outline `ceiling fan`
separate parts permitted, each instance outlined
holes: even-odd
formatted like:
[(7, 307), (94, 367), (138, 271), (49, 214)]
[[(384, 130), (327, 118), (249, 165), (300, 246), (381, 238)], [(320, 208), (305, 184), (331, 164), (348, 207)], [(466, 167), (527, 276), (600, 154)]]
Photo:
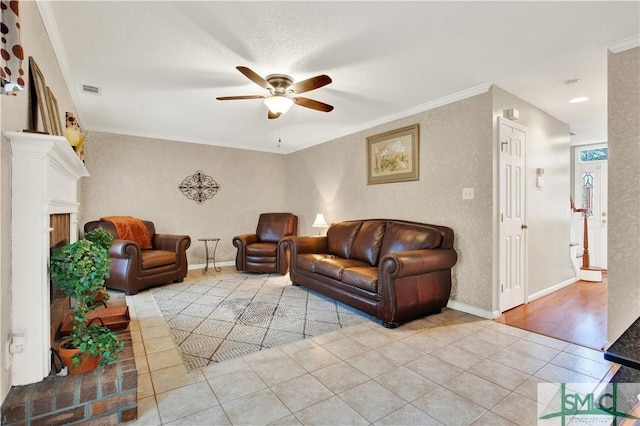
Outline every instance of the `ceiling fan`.
[(332, 79), (326, 75), (319, 75), (296, 83), (290, 76), (282, 74), (270, 74), (265, 79), (247, 67), (241, 66), (235, 68), (257, 85), (269, 91), (268, 96), (260, 95), (233, 96), (217, 97), (216, 100), (233, 100), (264, 99), (264, 103), (268, 108), (268, 118), (273, 119), (277, 118), (288, 111), (294, 103), (301, 106), (319, 111), (326, 112), (332, 111), (334, 107), (330, 105), (319, 101), (296, 95), (317, 89), (331, 83)]

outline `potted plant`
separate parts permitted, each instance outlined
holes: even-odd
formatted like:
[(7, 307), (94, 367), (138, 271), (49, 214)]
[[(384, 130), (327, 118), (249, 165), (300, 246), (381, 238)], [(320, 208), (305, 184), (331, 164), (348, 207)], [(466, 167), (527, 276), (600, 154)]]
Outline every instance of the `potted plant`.
[[(102, 247), (109, 252), (110, 249), (115, 239), (110, 233), (102, 229), (96, 229), (85, 234), (84, 238)], [(103, 286), (98, 290), (97, 290), (94, 302), (101, 302), (105, 307), (106, 305), (105, 301), (109, 300), (109, 296), (106, 291), (106, 287)], [(107, 275), (105, 278), (109, 277)], [(110, 264), (110, 258), (109, 261)]]
[(95, 301), (98, 291), (104, 287), (104, 281), (109, 275), (110, 258), (108, 248), (105, 247), (108, 233), (103, 230), (96, 230), (85, 234), (84, 238), (60, 248), (52, 254), (50, 271), (51, 277), (56, 286), (66, 293), (75, 303), (72, 310), (73, 316), (73, 327), (69, 335), (65, 337), (60, 347), (61, 356), (65, 359), (67, 348), (74, 351), (70, 365), (66, 361), (70, 374), (78, 374), (96, 367), (98, 364), (105, 365), (116, 360), (124, 347), (124, 342), (119, 341), (115, 332), (101, 324), (87, 321), (87, 315), (95, 306)]

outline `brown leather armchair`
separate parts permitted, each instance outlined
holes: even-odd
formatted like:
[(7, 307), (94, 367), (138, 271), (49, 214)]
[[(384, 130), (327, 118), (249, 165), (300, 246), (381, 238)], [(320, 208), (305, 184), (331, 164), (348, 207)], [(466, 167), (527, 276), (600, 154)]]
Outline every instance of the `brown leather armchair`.
[(186, 252), (191, 243), (190, 236), (184, 235), (156, 234), (153, 222), (143, 221), (149, 233), (152, 249), (141, 249), (140, 245), (134, 241), (119, 239), (118, 231), (112, 222), (104, 220), (87, 222), (84, 226), (84, 233), (88, 232), (98, 228), (104, 229), (117, 239), (113, 242), (110, 252), (111, 263), (110, 268), (110, 275), (105, 284), (107, 288), (122, 290), (128, 295), (135, 295), (138, 291), (162, 284), (182, 282), (187, 273), (188, 266)]
[(233, 238), (233, 244), (237, 247), (236, 268), (239, 271), (258, 272), (262, 273), (275, 272), (284, 275), (288, 272), (289, 266), (287, 245), (281, 242), (284, 237), (297, 235), (297, 226), (298, 220), (297, 216), (290, 213), (262, 213), (259, 218), (256, 232), (252, 234), (242, 234)]

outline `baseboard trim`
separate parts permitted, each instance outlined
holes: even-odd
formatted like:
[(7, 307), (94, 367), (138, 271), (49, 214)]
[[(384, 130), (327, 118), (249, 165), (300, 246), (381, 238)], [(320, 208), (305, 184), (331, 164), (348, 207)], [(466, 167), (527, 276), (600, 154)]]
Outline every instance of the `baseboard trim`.
[(570, 285), (580, 280), (578, 277), (574, 277), (567, 280), (552, 286), (548, 288), (528, 296), (527, 303), (531, 302), (552, 293)]
[(493, 312), (485, 310), (454, 300), (449, 300), (447, 307), (456, 310), (488, 319), (494, 319), (500, 316), (498, 312)]

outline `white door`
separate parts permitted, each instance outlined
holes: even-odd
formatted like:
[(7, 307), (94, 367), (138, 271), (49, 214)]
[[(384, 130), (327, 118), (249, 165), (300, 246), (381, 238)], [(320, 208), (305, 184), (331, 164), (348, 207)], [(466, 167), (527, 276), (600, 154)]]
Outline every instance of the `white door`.
[[(607, 190), (608, 164), (607, 160), (593, 160), (593, 156), (583, 155), (581, 160), (581, 152), (604, 149), (603, 147), (581, 149), (576, 151), (576, 169), (574, 200), (577, 208), (589, 209), (587, 223), (589, 248), (590, 266), (595, 267), (607, 268), (607, 235), (608, 221), (607, 212), (608, 194)], [(582, 247), (583, 241), (583, 231), (584, 227), (583, 218), (580, 214), (574, 219), (576, 240)]]
[(500, 279), (500, 310), (503, 312), (521, 304), (525, 303), (526, 285), (526, 212), (525, 206), (526, 150), (527, 128), (505, 119), (499, 118), (498, 126), (499, 160), (500, 169), (499, 173), (500, 203), (499, 233), (500, 251), (499, 261)]

